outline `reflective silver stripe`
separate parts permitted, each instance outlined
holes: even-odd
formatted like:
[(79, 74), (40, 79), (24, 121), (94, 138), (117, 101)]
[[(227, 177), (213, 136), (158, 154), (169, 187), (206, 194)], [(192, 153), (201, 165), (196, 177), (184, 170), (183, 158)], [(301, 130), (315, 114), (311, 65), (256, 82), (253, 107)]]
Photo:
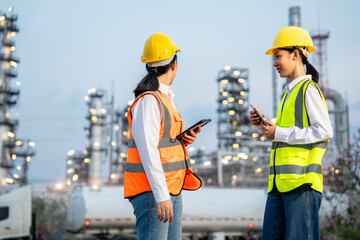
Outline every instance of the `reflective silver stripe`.
[(128, 139), (128, 148), (137, 148), (136, 144), (134, 139)]
[[(317, 164), (311, 164), (308, 166), (289, 165), (275, 166), (275, 170), (277, 174), (299, 174), (297, 175), (306, 174), (311, 172), (315, 173), (322, 174), (322, 169), (321, 165)], [(274, 175), (274, 167), (272, 166), (270, 166), (270, 175)]]
[(297, 96), (295, 100), (295, 126), (302, 128), (304, 127), (303, 118), (303, 112), (304, 98), (304, 94), (303, 90), (305, 86), (311, 80), (306, 80), (302, 85), (299, 90)]
[(272, 149), (284, 148), (288, 147), (295, 148), (301, 148), (309, 150), (313, 150), (311, 149), (316, 148), (326, 149), (328, 144), (328, 142), (324, 141), (322, 142), (315, 143), (309, 144), (290, 144), (282, 142), (273, 142), (272, 145)]
[[(185, 161), (174, 162), (170, 163), (162, 163), (162, 167), (164, 172), (169, 172), (187, 169), (187, 166), (191, 167), (190, 159), (187, 159), (185, 164)], [(142, 164), (140, 163), (132, 163), (126, 162), (125, 169), (126, 172), (137, 173), (145, 173), (145, 171)]]
[[(152, 93), (157, 96), (157, 97), (161, 104), (164, 111), (163, 115), (164, 127), (164, 133), (161, 139), (159, 140), (158, 149), (163, 148), (176, 146), (178, 145), (182, 145), (181, 140), (171, 139), (170, 134), (171, 122), (171, 118), (169, 110), (163, 102), (159, 94), (155, 91), (150, 91), (147, 93)], [(134, 139), (129, 139), (128, 142), (128, 148), (137, 148)], [(140, 97), (146, 94), (146, 93), (140, 96)]]
[(168, 109), (157, 92), (154, 92), (160, 101), (161, 104), (164, 111), (164, 133), (162, 137), (159, 142), (158, 149), (161, 148), (173, 147), (174, 146), (181, 145), (183, 144), (179, 141), (181, 140), (171, 139), (170, 135), (171, 123), (171, 118), (170, 113)]

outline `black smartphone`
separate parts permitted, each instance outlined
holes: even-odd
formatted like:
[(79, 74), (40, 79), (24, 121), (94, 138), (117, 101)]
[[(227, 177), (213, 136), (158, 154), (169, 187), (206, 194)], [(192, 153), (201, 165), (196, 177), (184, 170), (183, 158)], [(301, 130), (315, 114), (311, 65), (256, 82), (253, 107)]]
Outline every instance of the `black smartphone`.
[(201, 120), (190, 127), (188, 128), (176, 137), (176, 139), (183, 139), (181, 138), (185, 135), (183, 134), (189, 133), (192, 129), (195, 132), (198, 127), (201, 127), (205, 125), (210, 122), (211, 122), (211, 119), (203, 119)]
[(250, 106), (252, 109), (256, 114), (259, 118), (262, 124), (267, 125), (265, 126), (269, 126), (268, 122), (267, 124), (266, 122), (262, 116), (260, 116), (260, 115), (256, 109), (251, 103)]

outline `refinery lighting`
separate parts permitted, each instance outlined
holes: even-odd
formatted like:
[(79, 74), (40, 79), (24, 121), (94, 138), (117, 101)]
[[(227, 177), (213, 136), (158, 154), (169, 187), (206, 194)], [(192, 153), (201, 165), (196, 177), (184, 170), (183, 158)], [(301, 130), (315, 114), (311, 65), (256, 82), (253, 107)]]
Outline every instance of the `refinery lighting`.
[(58, 182), (55, 186), (56, 190), (62, 190), (63, 188), (63, 184), (59, 183)]
[(224, 69), (226, 71), (230, 71), (231, 70), (231, 66), (225, 66)]
[(5, 16), (0, 16), (0, 21), (4, 21), (5, 20)]
[(14, 61), (10, 61), (10, 65), (14, 67), (17, 67), (18, 65), (18, 63)]
[(71, 155), (75, 154), (75, 150), (71, 150), (67, 152), (68, 157), (69, 156), (73, 156)]
[(118, 131), (119, 131), (120, 127), (117, 125), (115, 125), (115, 130)]
[(229, 81), (226, 79), (222, 79), (220, 82), (223, 84), (227, 84)]
[(210, 166), (212, 164), (211, 161), (206, 161), (202, 164), (205, 166)]
[(85, 158), (84, 161), (84, 163), (90, 163), (90, 159), (89, 158)]
[(21, 82), (19, 81), (17, 81), (16, 84), (17, 86), (21, 86)]
[(130, 100), (129, 102), (128, 100), (128, 105), (131, 106), (133, 104), (134, 100)]
[(92, 93), (96, 92), (96, 89), (94, 88), (92, 88), (88, 90), (88, 94), (92, 94)]
[(193, 164), (197, 163), (196, 162), (195, 160), (191, 159), (190, 158), (190, 163)]
[(96, 114), (96, 109), (92, 108), (91, 109), (90, 107), (89, 112), (94, 115)]
[(92, 187), (93, 190), (98, 190), (99, 188), (100, 187), (96, 184), (95, 183)]
[(72, 179), (74, 182), (78, 180), (79, 178), (80, 177), (76, 174), (74, 174), (72, 178)]
[(188, 152), (191, 152), (195, 150), (195, 148), (193, 147), (189, 147), (188, 150)]
[(233, 70), (233, 75), (238, 76), (240, 75), (240, 71), (235, 70), (234, 72)]
[(240, 131), (236, 131), (235, 134), (235, 136), (242, 136), (242, 132)]
[(33, 147), (37, 146), (36, 145), (35, 142), (31, 142), (31, 140), (28, 144), (28, 146)]
[(9, 132), (8, 131), (7, 136), (11, 138), (15, 137), (15, 134), (11, 132)]
[(27, 162), (30, 162), (31, 161), (31, 157), (29, 156), (27, 156), (26, 159)]
[(5, 178), (5, 182), (9, 184), (13, 184), (14, 182), (14, 180), (10, 178)]

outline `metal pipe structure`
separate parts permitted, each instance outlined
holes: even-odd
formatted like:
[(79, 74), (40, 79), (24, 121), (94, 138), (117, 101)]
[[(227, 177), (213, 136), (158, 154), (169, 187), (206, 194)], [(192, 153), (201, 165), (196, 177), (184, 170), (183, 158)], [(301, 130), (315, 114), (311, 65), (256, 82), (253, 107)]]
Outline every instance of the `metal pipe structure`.
[(123, 184), (124, 180), (124, 169), (127, 156), (128, 136), (129, 130), (129, 126), (127, 118), (127, 112), (130, 106), (132, 105), (133, 101), (129, 101), (127, 106), (123, 109), (119, 110), (117, 110), (116, 115), (115, 135), (116, 143), (116, 148), (117, 158), (116, 162), (113, 163), (113, 168), (114, 166), (116, 174), (115, 177), (117, 182), (121, 184)]
[[(16, 49), (15, 46), (14, 38), (19, 30), (16, 24), (18, 16), (14, 14), (12, 8), (10, 8), (8, 13), (0, 14), (0, 185), (12, 184), (16, 182), (21, 183), (27, 183), (27, 174), (28, 164), (35, 153), (33, 147), (35, 147), (35, 143), (29, 140), (21, 140), (17, 138), (15, 133), (18, 122), (17, 120), (10, 119), (10, 108), (16, 105), (20, 92), (18, 88), (20, 86), (20, 82), (18, 81), (14, 84), (11, 80), (17, 76), (15, 69), (20, 61), (14, 55)], [(15, 88), (11, 85), (16, 85)]]
[(337, 91), (333, 89), (329, 89), (329, 96), (330, 100), (334, 103), (334, 109), (329, 111), (330, 114), (334, 114), (335, 126), (335, 141), (338, 151), (341, 152), (345, 151), (347, 149), (347, 145), (349, 138), (348, 112), (348, 108), (343, 98)]
[(88, 91), (89, 97), (88, 106), (89, 104), (89, 114), (86, 118), (89, 120), (88, 135), (89, 142), (88, 143), (87, 150), (89, 157), (90, 161), (89, 166), (89, 184), (94, 185), (98, 185), (102, 183), (102, 162), (105, 162), (106, 141), (106, 128), (105, 130), (107, 112), (104, 106), (104, 100), (105, 90), (101, 89), (97, 90), (93, 88)]
[[(12, 13), (6, 14), (0, 16), (0, 48), (1, 52), (0, 57), (0, 126), (0, 178), (2, 186), (14, 180), (9, 178), (9, 169), (13, 167), (13, 162), (12, 160), (14, 152), (15, 136), (14, 132), (17, 124), (17, 121), (10, 120), (10, 107), (16, 103), (16, 98), (19, 94), (19, 90), (15, 90), (11, 88), (11, 78), (16, 77), (16, 73), (13, 69), (18, 65), (19, 60), (14, 57), (13, 51), (15, 50), (13, 38), (18, 30), (16, 25), (17, 16)], [(13, 158), (17, 158), (15, 154)]]
[(289, 7), (289, 26), (296, 26), (300, 27), (301, 25), (301, 13), (300, 8), (299, 6)]

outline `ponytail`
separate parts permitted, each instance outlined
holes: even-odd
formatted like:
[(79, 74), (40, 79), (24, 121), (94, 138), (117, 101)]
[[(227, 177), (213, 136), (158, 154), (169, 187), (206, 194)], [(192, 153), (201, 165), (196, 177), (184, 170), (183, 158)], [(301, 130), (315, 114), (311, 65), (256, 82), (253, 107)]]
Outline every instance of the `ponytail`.
[(136, 98), (142, 93), (148, 91), (154, 91), (158, 90), (159, 86), (159, 84), (155, 71), (148, 71), (147, 75), (141, 80), (134, 91), (135, 97)]
[(147, 75), (140, 81), (134, 91), (135, 97), (136, 98), (143, 93), (147, 91), (155, 91), (159, 89), (159, 82), (157, 78), (157, 77), (167, 73), (177, 59), (177, 58), (176, 54), (170, 63), (164, 66), (154, 67), (150, 67), (146, 64)]
[(319, 82), (319, 74), (318, 72), (312, 64), (310, 64), (308, 60), (304, 55), (301, 50), (298, 50), (299, 53), (301, 57), (302, 61), (302, 63), (306, 65), (306, 74), (310, 74), (312, 76), (312, 80), (317, 83)]

